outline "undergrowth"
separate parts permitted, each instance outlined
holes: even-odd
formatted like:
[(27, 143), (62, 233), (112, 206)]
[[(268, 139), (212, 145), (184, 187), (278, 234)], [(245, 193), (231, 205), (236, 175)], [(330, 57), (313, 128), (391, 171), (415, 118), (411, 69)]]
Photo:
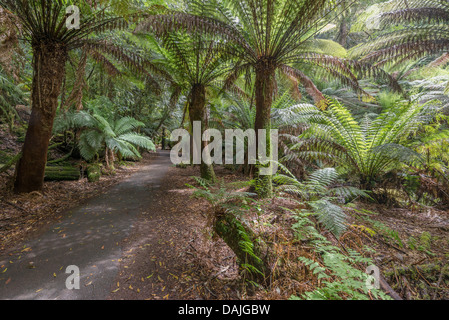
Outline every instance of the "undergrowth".
[[(372, 260), (353, 250), (338, 247), (332, 244), (317, 228), (317, 223), (329, 226), (331, 222), (324, 224), (313, 206), (306, 206), (307, 209), (291, 209), (279, 207), (292, 215), (295, 221), (291, 226), (294, 232), (294, 238), (292, 243), (301, 243), (305, 242), (312, 245), (313, 254), (305, 256), (295, 254), (288, 259), (295, 259), (299, 264), (308, 268), (310, 272), (304, 280), (317, 281), (316, 289), (297, 295), (290, 295), (291, 299), (331, 300), (350, 299), (362, 300), (375, 299), (391, 299), (387, 295), (373, 285), (374, 278), (363, 271), (369, 266), (373, 264)], [(199, 178), (194, 178), (200, 187), (189, 186), (195, 189), (194, 196), (204, 198), (212, 205), (212, 209), (215, 215), (219, 214), (233, 215), (238, 223), (233, 224), (239, 235), (239, 248), (249, 257), (255, 258), (251, 261), (261, 261), (255, 249), (259, 244), (260, 239), (255, 230), (251, 230), (252, 235), (248, 234), (248, 225), (243, 223), (248, 217), (244, 216), (244, 212), (248, 213), (248, 209), (253, 208), (259, 209), (260, 203), (249, 198), (250, 193), (230, 191), (231, 187), (223, 182), (213, 185)], [(334, 180), (334, 172), (327, 170), (318, 172), (321, 176), (326, 172), (327, 183), (316, 183), (321, 179), (313, 179), (306, 183), (308, 191), (314, 190), (314, 196), (308, 200), (313, 204), (319, 203), (325, 206), (332, 205), (339, 208), (336, 204), (332, 204), (324, 194), (336, 189), (326, 187)], [(239, 261), (242, 268), (254, 274), (261, 273), (258, 268), (247, 261)], [(299, 185), (297, 179), (295, 184), (290, 184), (288, 189), (299, 192), (303, 190), (303, 185)], [(292, 200), (299, 205), (294, 208), (304, 207), (304, 200)], [(276, 252), (277, 243), (270, 243), (271, 251)], [(327, 201), (320, 201), (321, 197), (325, 197)], [(336, 231), (332, 228), (328, 228), (329, 232)], [(257, 286), (263, 290), (259, 282)], [(365, 248), (366, 252), (373, 249)], [(352, 193), (361, 194), (361, 191)]]
[(292, 296), (291, 299), (322, 300), (340, 300), (344, 299), (357, 300), (367, 300), (372, 298), (377, 299), (389, 300), (391, 298), (379, 289), (373, 287), (372, 278), (366, 273), (360, 269), (360, 266), (368, 266), (373, 264), (372, 260), (363, 256), (359, 253), (348, 248), (345, 253), (340, 247), (335, 246), (317, 230), (313, 222), (309, 217), (312, 213), (305, 210), (293, 212), (297, 222), (292, 226), (299, 240), (309, 240), (313, 245), (315, 253), (320, 257), (319, 261), (304, 257), (299, 257), (299, 260), (305, 264), (320, 281), (321, 286), (312, 291), (307, 292), (299, 296)]

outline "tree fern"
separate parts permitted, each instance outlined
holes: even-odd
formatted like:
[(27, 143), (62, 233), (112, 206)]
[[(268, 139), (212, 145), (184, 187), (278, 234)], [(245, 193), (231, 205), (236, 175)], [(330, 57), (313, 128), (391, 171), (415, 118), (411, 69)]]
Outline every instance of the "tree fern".
[(78, 112), (69, 112), (57, 118), (53, 127), (54, 132), (59, 132), (70, 129), (83, 129), (78, 144), (79, 149), (81, 154), (84, 159), (89, 160), (93, 159), (99, 152), (106, 148), (111, 150), (115, 153), (120, 153), (120, 155), (126, 158), (140, 158), (141, 156), (136, 146), (148, 150), (155, 150), (155, 146), (151, 140), (147, 137), (133, 131), (145, 125), (133, 118), (129, 117), (120, 118), (115, 121), (109, 120), (98, 114), (91, 114), (85, 111)]
[[(407, 61), (414, 60), (430, 55), (441, 54), (447, 53), (449, 49), (448, 42), (448, 36), (449, 8), (446, 1), (434, 0), (395, 0), (385, 2), (376, 6), (376, 10), (372, 10), (372, 15), (368, 19), (378, 28), (384, 31), (380, 36), (354, 48), (350, 54), (354, 57), (361, 57), (363, 61), (375, 62), (379, 65), (396, 65)], [(401, 24), (400, 28), (396, 27)]]
[(11, 128), (15, 117), (17, 117), (19, 121), (20, 119), (15, 108), (16, 105), (25, 103), (26, 93), (22, 89), (20, 85), (16, 85), (7, 75), (3, 74), (2, 70), (0, 68), (0, 116), (6, 118), (7, 121)]
[(323, 112), (310, 106), (298, 108), (298, 121), (302, 121), (308, 124), (308, 129), (300, 136), (300, 140), (292, 147), (292, 151), (302, 158), (309, 160), (320, 160), (344, 168), (347, 173), (356, 174), (365, 187), (370, 187), (370, 183), (375, 181), (379, 176), (407, 162), (416, 160), (417, 154), (405, 146), (409, 135), (417, 131), (422, 125), (431, 121), (436, 113), (436, 109), (423, 104), (402, 102), (385, 111), (373, 120), (366, 116), (361, 122), (357, 122), (349, 111), (337, 102), (330, 100), (329, 109)]

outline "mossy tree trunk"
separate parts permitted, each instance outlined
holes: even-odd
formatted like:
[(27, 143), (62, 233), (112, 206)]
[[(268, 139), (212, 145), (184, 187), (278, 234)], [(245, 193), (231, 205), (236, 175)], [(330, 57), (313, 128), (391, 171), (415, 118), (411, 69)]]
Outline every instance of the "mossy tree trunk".
[(347, 5), (346, 1), (341, 1), (341, 5), (342, 11), (340, 15), (339, 28), (335, 41), (339, 43), (341, 45), (346, 48), (347, 46), (347, 42), (349, 31), (348, 21), (347, 12)]
[(166, 134), (166, 130), (164, 126), (162, 129), (162, 133), (161, 137), (162, 135), (161, 144), (161, 149), (164, 150), (166, 149), (166, 140), (165, 136)]
[(250, 271), (251, 278), (259, 283), (264, 283), (269, 274), (269, 268), (267, 260), (267, 250), (264, 242), (258, 239), (252, 230), (244, 225), (235, 215), (229, 213), (218, 216), (215, 221), (214, 227), (215, 231), (235, 253), (241, 266)]
[(43, 186), (45, 167), (47, 160), (47, 152), (50, 140), (60, 92), (65, 72), (65, 65), (67, 58), (67, 50), (65, 46), (59, 43), (47, 42), (44, 40), (33, 44), (33, 69), (34, 73), (32, 87), (32, 111), (22, 151), (22, 156), (16, 167), (14, 190), (17, 193), (26, 193), (34, 191), (41, 191)]
[[(271, 108), (276, 85), (275, 72), (275, 62), (268, 58), (261, 58), (256, 66), (255, 92), (256, 108), (256, 120), (255, 118), (256, 144), (259, 139), (259, 129), (266, 130), (266, 148), (267, 156), (271, 155), (271, 139), (270, 135), (271, 123)], [(256, 187), (256, 191), (260, 198), (272, 197), (272, 179), (271, 175), (261, 175), (258, 167), (255, 173)], [(257, 154), (259, 154), (259, 147), (257, 143)]]
[[(201, 122), (201, 136), (208, 127), (208, 123), (206, 109), (206, 93), (205, 86), (201, 84), (194, 84), (191, 90), (190, 96), (189, 111), (190, 123), (193, 133), (193, 125), (195, 121)], [(216, 181), (215, 173), (212, 165), (206, 164), (201, 158), (200, 170), (202, 178), (212, 181)], [(207, 146), (208, 142), (201, 139), (201, 143), (200, 144), (201, 148), (200, 153)], [(195, 152), (192, 147), (190, 152)]]
[(80, 172), (79, 168), (77, 168), (69, 166), (47, 166), (45, 170), (45, 175), (44, 180), (49, 181), (64, 181), (79, 180), (80, 178)]

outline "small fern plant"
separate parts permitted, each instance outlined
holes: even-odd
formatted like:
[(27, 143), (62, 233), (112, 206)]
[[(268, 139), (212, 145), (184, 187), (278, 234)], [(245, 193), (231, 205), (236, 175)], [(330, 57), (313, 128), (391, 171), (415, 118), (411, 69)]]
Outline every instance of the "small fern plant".
[[(250, 204), (255, 201), (251, 198), (257, 194), (247, 192), (235, 191), (229, 191), (230, 186), (236, 187), (236, 183), (226, 184), (223, 179), (219, 182), (213, 184), (208, 180), (198, 177), (193, 177), (200, 187), (197, 187), (187, 184), (190, 188), (194, 189), (193, 197), (203, 198), (212, 205), (212, 215), (209, 216), (209, 222), (215, 229), (214, 235), (219, 235), (225, 241), (238, 257), (241, 267), (257, 277), (264, 277), (264, 263), (258, 255), (258, 243), (253, 232), (250, 228), (245, 227), (246, 224), (244, 215), (250, 208)], [(245, 185), (250, 185), (250, 182), (245, 182)], [(257, 284), (251, 280), (250, 283)]]
[(339, 176), (337, 172), (334, 168), (326, 168), (317, 170), (311, 174), (307, 181), (301, 182), (283, 165), (279, 163), (280, 169), (286, 174), (277, 174), (272, 180), (278, 184), (278, 192), (295, 195), (305, 202), (314, 213), (322, 224), (337, 237), (343, 233), (346, 229), (346, 216), (343, 210), (336, 202), (345, 202), (360, 197), (370, 198), (368, 193), (355, 187), (340, 185), (338, 180)]
[(92, 160), (100, 151), (105, 150), (105, 159), (109, 168), (110, 160), (114, 161), (114, 155), (117, 154), (124, 158), (138, 159), (142, 156), (136, 147), (140, 147), (147, 150), (151, 150), (155, 151), (155, 146), (149, 138), (141, 134), (135, 132), (136, 129), (144, 126), (144, 123), (130, 117), (125, 117), (114, 120), (106, 118), (98, 114), (84, 111), (78, 112), (70, 112), (57, 118), (53, 130), (56, 133), (71, 129), (82, 129), (78, 143), (79, 150), (82, 157), (87, 161)]
[(231, 209), (237, 207), (231, 203), (236, 201), (239, 203), (238, 208), (242, 209), (241, 208), (249, 203), (255, 195), (254, 193), (246, 192), (233, 191), (229, 191), (229, 186), (225, 183), (223, 179), (216, 183), (212, 183), (208, 180), (203, 178), (194, 176), (193, 178), (199, 187), (194, 186), (190, 184), (185, 184), (190, 188), (194, 190), (193, 195), (195, 197), (204, 199), (211, 204), (214, 212), (219, 212), (223, 210)]

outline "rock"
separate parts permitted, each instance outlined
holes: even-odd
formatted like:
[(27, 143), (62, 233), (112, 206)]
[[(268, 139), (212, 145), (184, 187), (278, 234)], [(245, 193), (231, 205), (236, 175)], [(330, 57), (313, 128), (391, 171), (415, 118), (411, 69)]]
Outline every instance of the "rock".
[(102, 164), (90, 164), (87, 169), (88, 181), (91, 182), (98, 182), (102, 174), (101, 165)]
[(394, 256), (399, 260), (402, 262), (404, 262), (404, 258), (402, 254), (398, 253), (397, 252)]

